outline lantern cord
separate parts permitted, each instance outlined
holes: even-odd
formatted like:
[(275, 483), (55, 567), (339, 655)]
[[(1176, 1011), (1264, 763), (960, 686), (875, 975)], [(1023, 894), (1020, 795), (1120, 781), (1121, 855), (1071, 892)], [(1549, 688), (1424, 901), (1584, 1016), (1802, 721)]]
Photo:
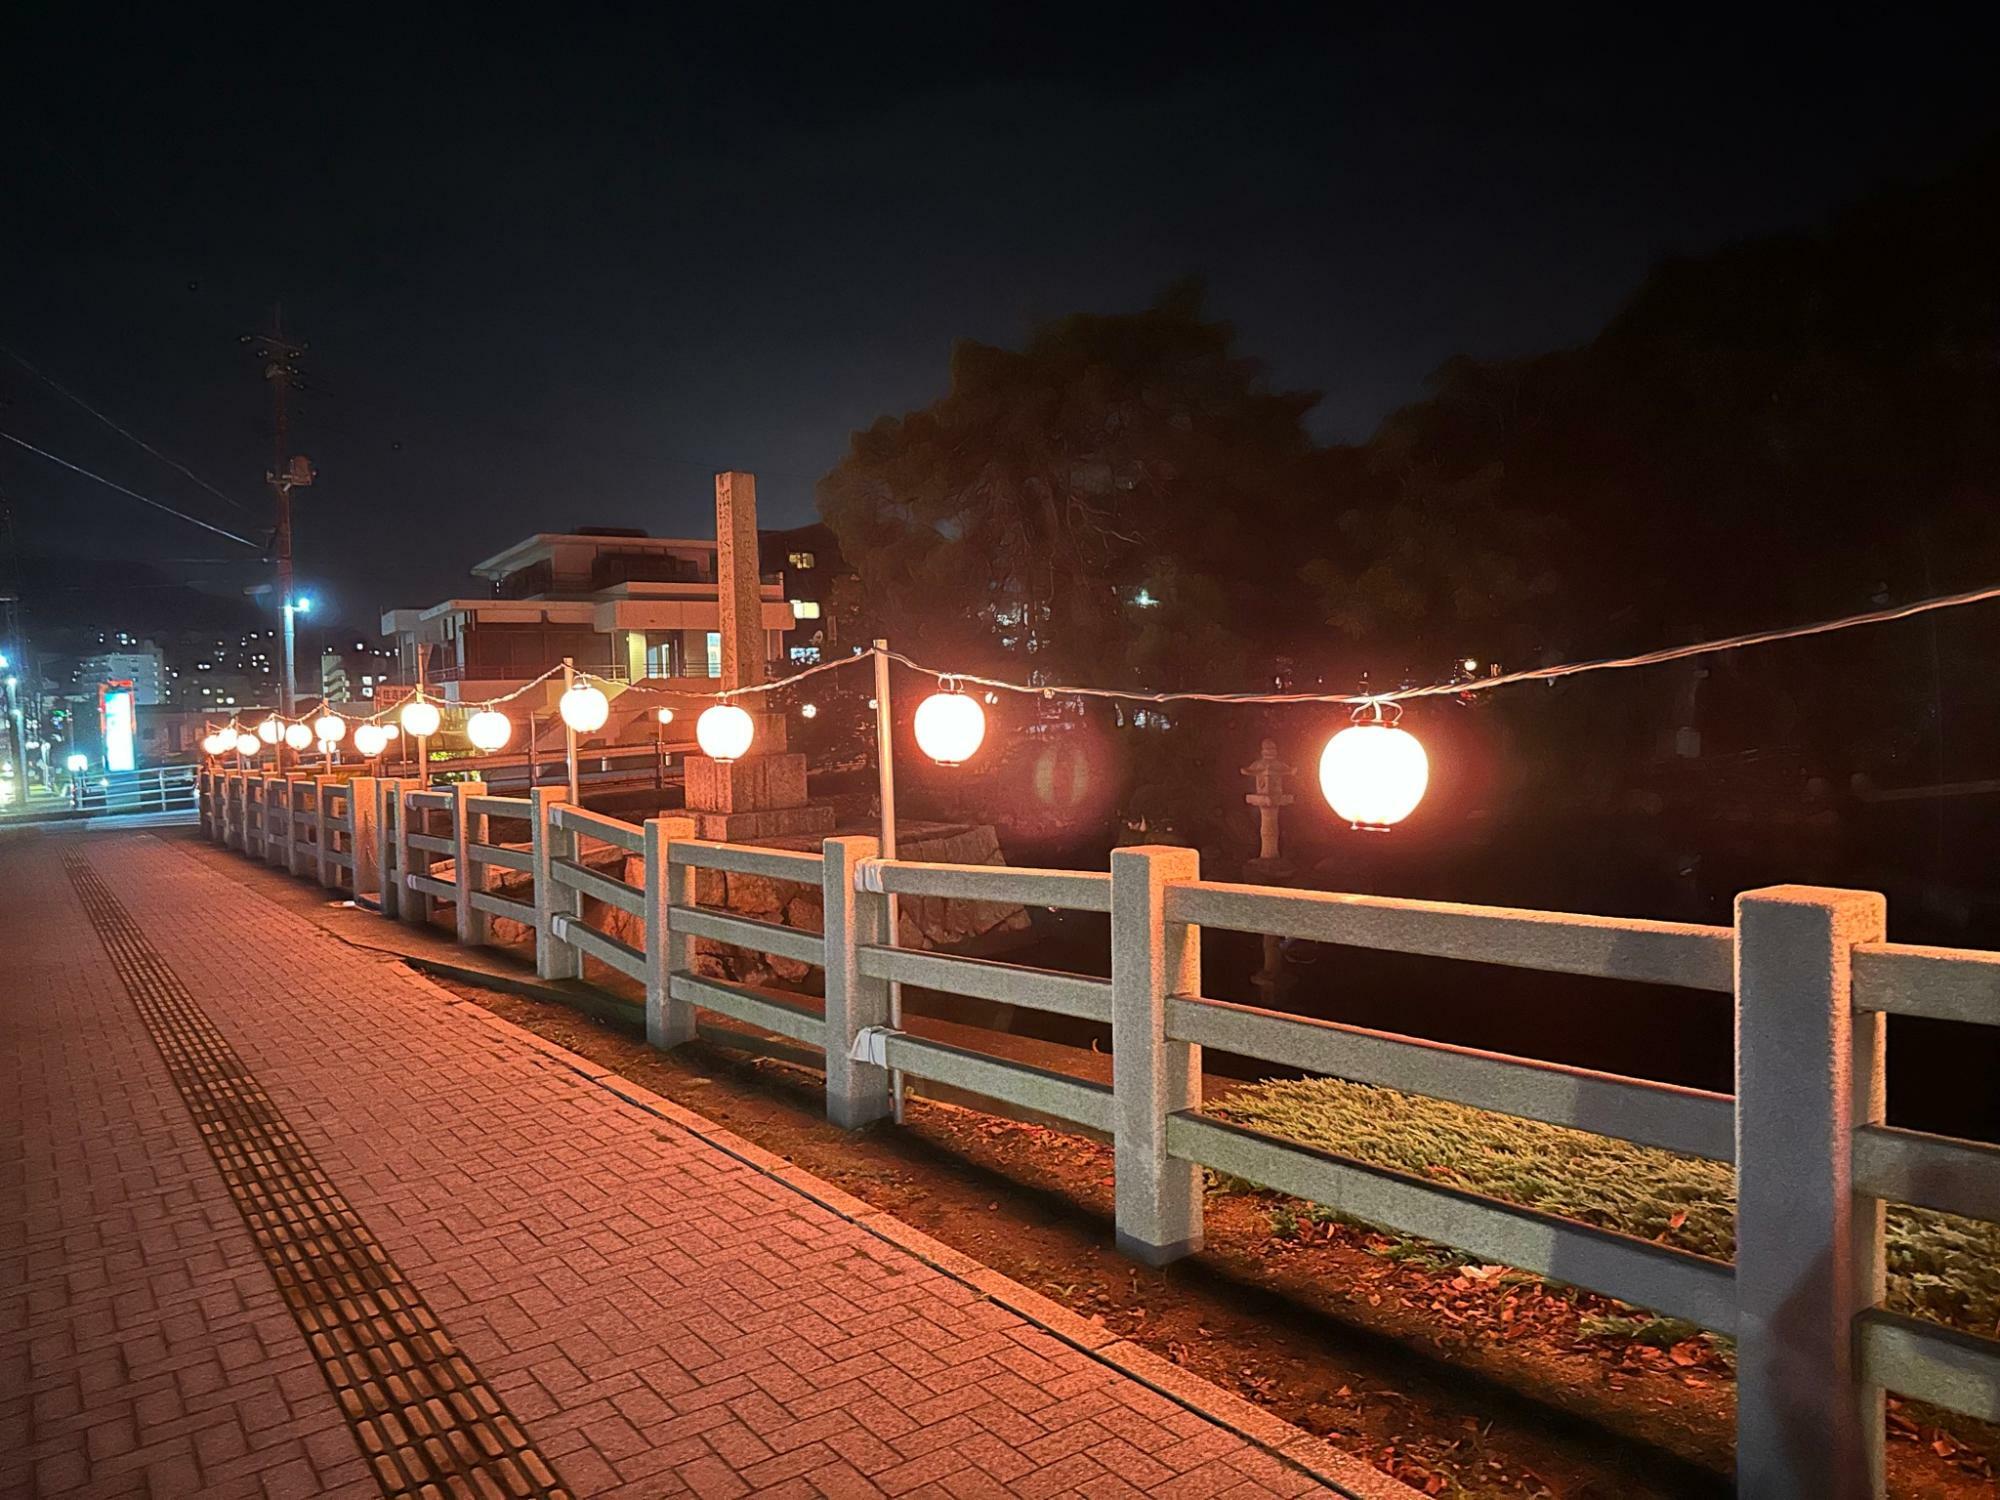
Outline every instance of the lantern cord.
[[(1479, 678), (1451, 680), (1375, 693), (1222, 693), (1191, 691), (1156, 692), (1064, 684), (1023, 684), (962, 671), (936, 669), (892, 649), (884, 652), (890, 659), (918, 673), (944, 681), (1033, 696), (1072, 696), (1155, 704), (1179, 702), (1280, 705), (1317, 704), (1363, 706), (1476, 693), (1527, 682), (1551, 682), (1588, 673), (1653, 666), (1691, 658), (1886, 623), (2000, 599), (2000, 584), (1801, 625), (1741, 634), (1620, 657), (1590, 659)], [(747, 694), (768, 693), (832, 670), (873, 660), (871, 650), (818, 663), (778, 680), (707, 693), (623, 683), (577, 668), (574, 677), (618, 689), (724, 703)], [(503, 695), (486, 700), (449, 705), (469, 713), (493, 708), (521, 697), (563, 672), (559, 665)], [(406, 698), (366, 716), (344, 714), (323, 700), (321, 708), (354, 722), (374, 722), (400, 710)], [(272, 708), (252, 707), (233, 710), (232, 722), (279, 712)]]
[(2000, 584), (1804, 625), (1747, 633), (1622, 657), (1592, 659), (1478, 678), (1468, 678), (1376, 693), (1215, 693), (1192, 691), (1149, 692), (1058, 684), (1021, 684), (959, 671), (939, 671), (892, 650), (887, 655), (915, 672), (1002, 691), (1041, 696), (1080, 696), (1148, 703), (1201, 702), (1232, 704), (1322, 704), (1367, 705), (1405, 702), (1416, 699), (1467, 694), (1533, 681), (1550, 682), (1586, 673), (1658, 665), (1689, 658), (1837, 632), (2000, 599)]

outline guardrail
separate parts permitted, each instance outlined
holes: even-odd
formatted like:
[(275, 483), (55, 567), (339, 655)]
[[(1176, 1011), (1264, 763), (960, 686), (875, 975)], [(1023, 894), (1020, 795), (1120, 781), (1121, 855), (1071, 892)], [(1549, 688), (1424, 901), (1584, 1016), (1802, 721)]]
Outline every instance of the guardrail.
[[(1202, 880), (1192, 850), (1118, 849), (1105, 873), (882, 861), (874, 839), (837, 836), (812, 853), (705, 842), (678, 816), (634, 825), (562, 803), (558, 788), (498, 799), (474, 782), (438, 792), (379, 782), (376, 827), (351, 823), (363, 782), (338, 789), (228, 771), (203, 783), (210, 837), (284, 864), (300, 827), (294, 800), (316, 799), (319, 879), (337, 880), (341, 837), (396, 863), (380, 883), (385, 908), (424, 921), (430, 902), (454, 902), (461, 941), (488, 941), (487, 918), (507, 915), (531, 928), (543, 977), (579, 978), (589, 957), (645, 986), (648, 1039), (669, 1048), (693, 1037), (697, 1011), (710, 1010), (824, 1051), (828, 1117), (853, 1127), (889, 1116), (891, 1071), (952, 1086), (1102, 1133), (1114, 1144), (1117, 1241), (1128, 1254), (1158, 1265), (1202, 1247), (1202, 1169), (1214, 1169), (1380, 1225), (1680, 1317), (1738, 1340), (1738, 1492), (1756, 1496), (1870, 1496), (1879, 1482), (1884, 1390), (2000, 1421), (2000, 1342), (1884, 1309), (1882, 1203), (1892, 1200), (2000, 1222), (2000, 1146), (1925, 1134), (1885, 1124), (1883, 1031), (1886, 1014), (2000, 1025), (2000, 954), (1889, 943), (1879, 895), (1781, 886), (1740, 895), (1730, 928), (1266, 888)], [(1724, 1095), (1218, 1001), (1200, 994), (1200, 934), (1204, 926), (1733, 994), (1737, 1029), (1736, 1091)], [(1737, 1250), (1732, 1264), (1615, 1233), (1226, 1123), (1202, 1113), (1200, 1051), (1204, 1047), (1737, 1164)], [(899, 947), (887, 919), (890, 895), (1012, 902), (1110, 914), (1110, 979)], [(889, 988), (894, 981), (1109, 1023), (1113, 1039), (1110, 1087), (916, 1036), (891, 1026)], [(822, 933), (755, 919), (697, 899), (702, 870), (817, 886), (824, 912)], [(701, 973), (696, 941), (742, 946), (822, 969), (824, 1003)], [(638, 920), (639, 945), (584, 921), (586, 897)], [(496, 871), (528, 874), (533, 900), (491, 891)], [(492, 822), (524, 822), (527, 846), (494, 841)], [(586, 862), (585, 844), (619, 851), (617, 874)], [(455, 859), (452, 883), (425, 874), (434, 856)]]
[(80, 781), (68, 805), (71, 811), (91, 816), (103, 816), (198, 811), (198, 768), (191, 766), (160, 766), (125, 772), (107, 773)]

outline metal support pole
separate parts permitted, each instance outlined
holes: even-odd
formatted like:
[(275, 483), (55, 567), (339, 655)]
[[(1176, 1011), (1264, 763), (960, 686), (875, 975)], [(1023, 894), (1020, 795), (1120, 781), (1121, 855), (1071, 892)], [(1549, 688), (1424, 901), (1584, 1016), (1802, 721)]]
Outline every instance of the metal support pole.
[[(575, 807), (580, 805), (576, 734), (564, 715), (568, 795), (568, 802)], [(573, 658), (565, 657), (563, 661), (564, 692), (566, 697), (574, 684)]]
[[(896, 859), (897, 845), (889, 668), (886, 640), (877, 638), (873, 643), (880, 809), (880, 858)], [(886, 945), (895, 947), (899, 930), (899, 906), (895, 893), (886, 895)], [(889, 1024), (893, 1029), (902, 1030), (903, 1016), (901, 984), (892, 980), (889, 987)], [(891, 1072), (891, 1091), (894, 1122), (900, 1125), (904, 1119), (904, 1083), (900, 1070)]]

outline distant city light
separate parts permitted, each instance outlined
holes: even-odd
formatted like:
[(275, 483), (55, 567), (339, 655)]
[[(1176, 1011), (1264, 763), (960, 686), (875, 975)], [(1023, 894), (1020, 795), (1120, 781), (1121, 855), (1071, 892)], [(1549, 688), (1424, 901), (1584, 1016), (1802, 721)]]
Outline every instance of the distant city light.
[(808, 702), (801, 705), (799, 711), (802, 717), (809, 719), (815, 718), (818, 711), (816, 704)]
[(73, 773), (79, 773), (87, 770), (89, 762), (87, 756), (81, 753), (74, 753), (67, 757), (66, 764), (68, 770)]

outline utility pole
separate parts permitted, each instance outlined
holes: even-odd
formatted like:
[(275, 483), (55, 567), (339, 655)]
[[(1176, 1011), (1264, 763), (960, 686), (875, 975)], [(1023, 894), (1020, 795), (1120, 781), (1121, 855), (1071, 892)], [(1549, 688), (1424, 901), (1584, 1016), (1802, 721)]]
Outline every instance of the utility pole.
[(242, 342), (251, 343), (263, 364), (263, 373), (272, 393), (273, 463), (266, 476), (276, 506), (272, 548), (276, 571), (276, 599), (281, 617), (283, 637), (283, 713), (288, 720), (296, 714), (295, 615), (303, 606), (294, 593), (291, 505), (291, 490), (312, 485), (315, 473), (309, 458), (289, 453), (286, 390), (303, 389), (297, 366), (307, 347), (284, 340), (281, 305), (274, 306), (270, 333), (245, 335)]

